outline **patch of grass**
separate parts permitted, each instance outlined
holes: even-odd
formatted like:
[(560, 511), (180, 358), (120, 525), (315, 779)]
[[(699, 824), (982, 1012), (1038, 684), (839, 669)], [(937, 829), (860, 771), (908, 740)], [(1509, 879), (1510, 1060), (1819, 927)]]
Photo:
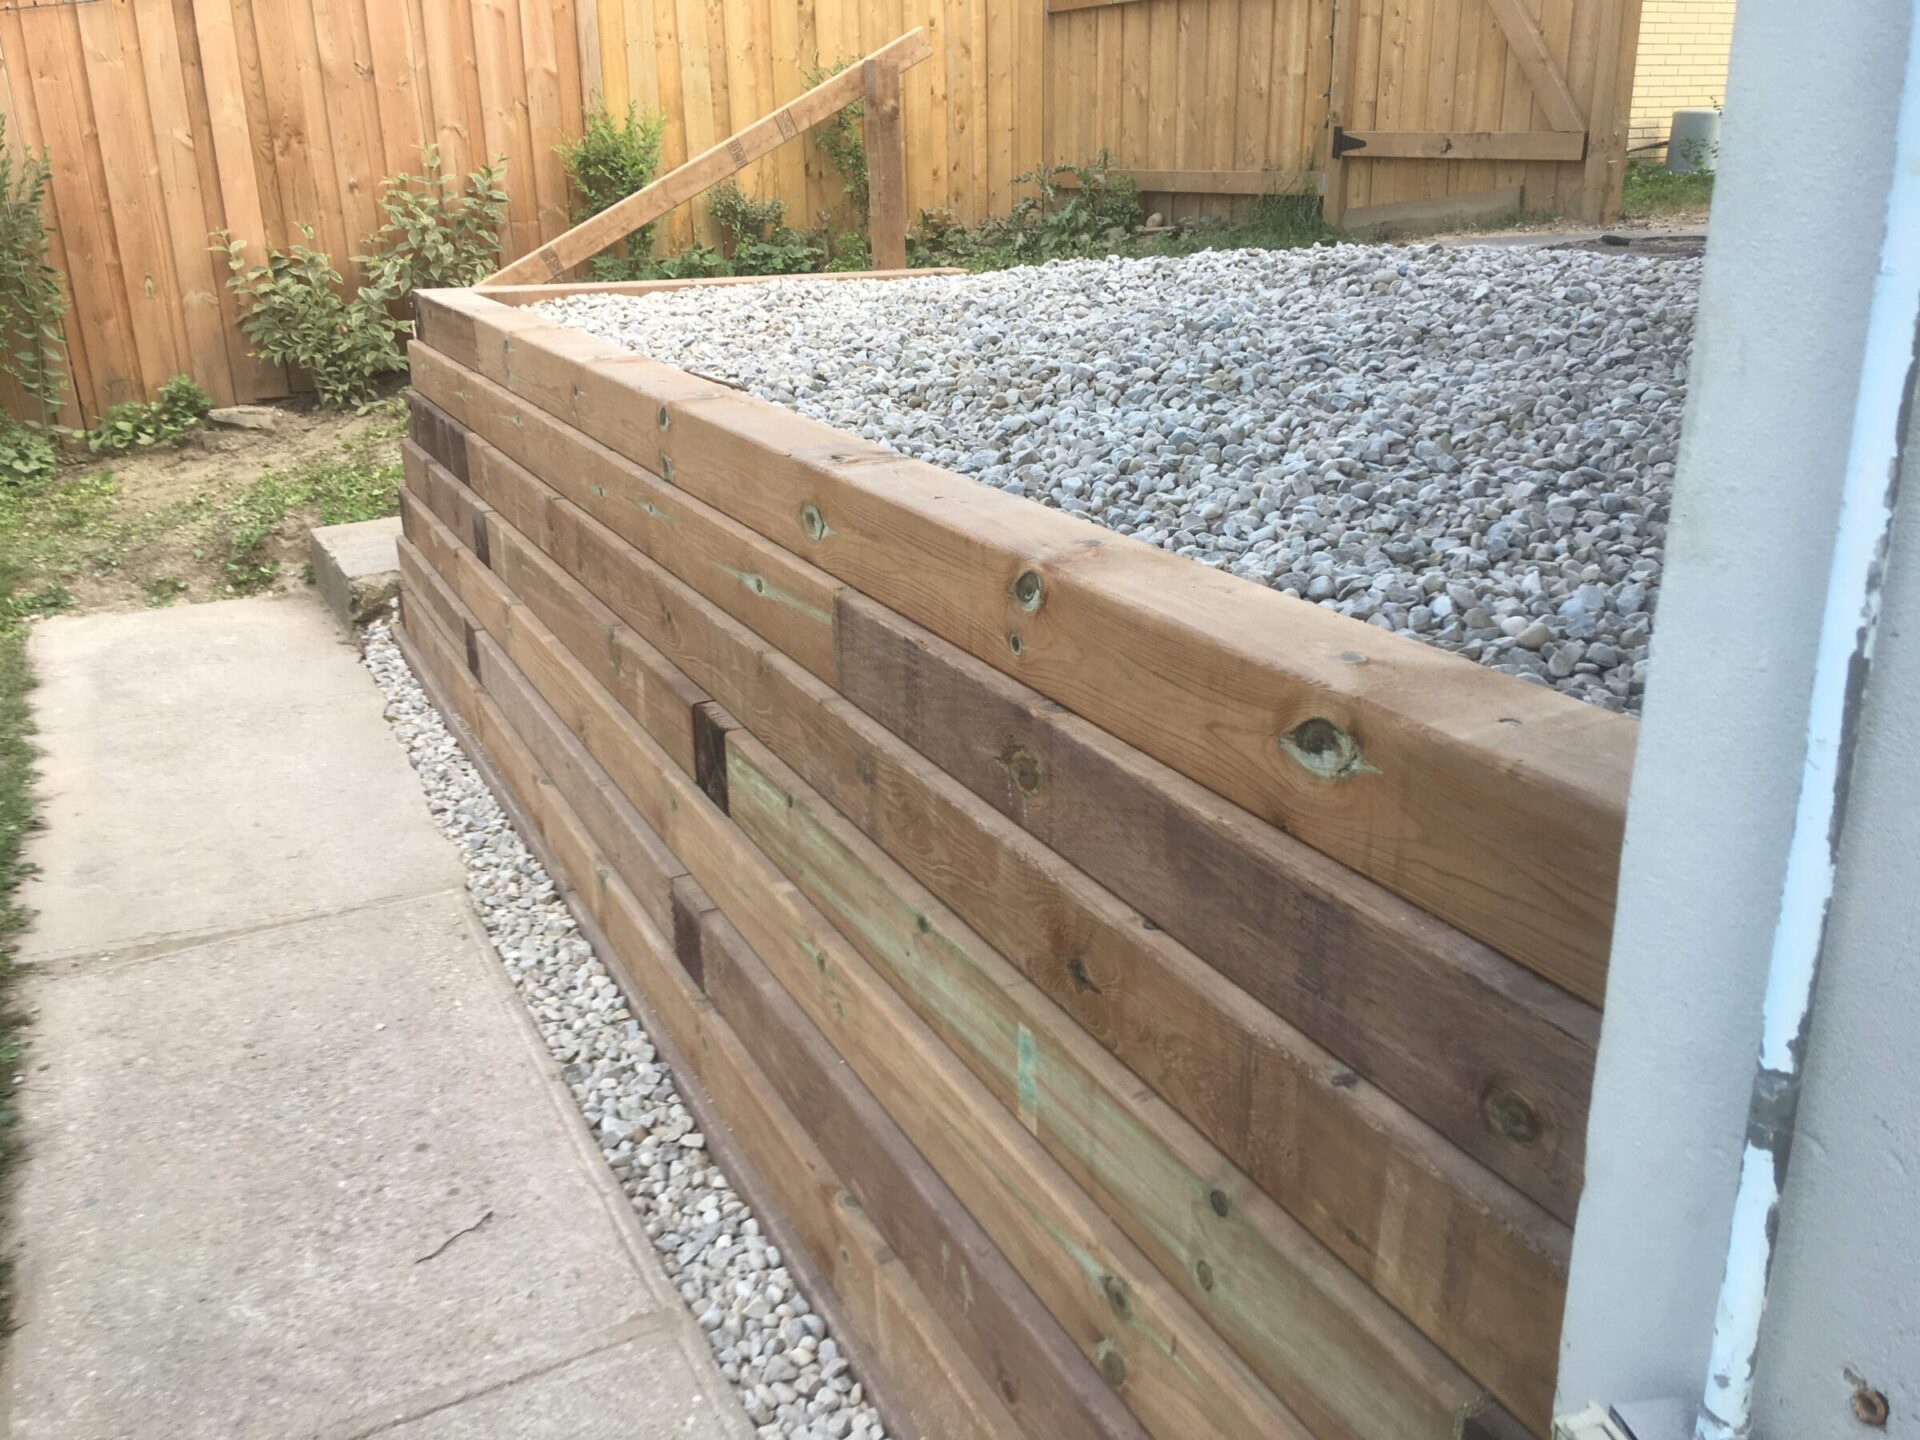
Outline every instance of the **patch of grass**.
[(1622, 217), (1639, 217), (1702, 209), (1710, 206), (1714, 185), (1714, 171), (1700, 168), (1688, 173), (1670, 172), (1662, 165), (1649, 162), (1631, 162), (1623, 179)]
[[(18, 891), (29, 870), (21, 858), (22, 842), (35, 824), (33, 723), (27, 697), (33, 682), (26, 650), (28, 625), (10, 615), (0, 619), (0, 1171), (6, 1168), (18, 1152), (17, 1115), (14, 1099), (24, 1051), (21, 1029), (23, 1017), (13, 1006), (8, 993), (16, 973), (15, 949), (30, 917), (19, 902)], [(0, 1334), (11, 1329), (10, 1261), (0, 1256)]]
[(178, 576), (166, 575), (153, 577), (146, 581), (143, 587), (149, 605), (156, 608), (167, 606), (189, 589), (189, 584)]
[(263, 475), (219, 508), (217, 519), (222, 570), (229, 590), (246, 595), (271, 587), (279, 578), (282, 564), (269, 545), (296, 516), (305, 524), (332, 525), (368, 520), (396, 514), (403, 471), (393, 443), (405, 424), (397, 418), (355, 438), (326, 459), (294, 470)]

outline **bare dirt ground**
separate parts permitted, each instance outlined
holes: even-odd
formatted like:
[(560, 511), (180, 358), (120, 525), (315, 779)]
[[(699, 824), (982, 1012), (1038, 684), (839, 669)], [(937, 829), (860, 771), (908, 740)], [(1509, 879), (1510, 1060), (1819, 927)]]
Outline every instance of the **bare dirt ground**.
[(104, 612), (289, 590), (306, 584), (306, 532), (311, 525), (392, 512), (398, 477), (398, 412), (391, 404), (360, 415), (282, 406), (270, 431), (203, 426), (180, 445), (116, 455), (71, 454), (55, 479), (32, 494), (10, 494), (0, 515), (0, 581), (18, 610)]

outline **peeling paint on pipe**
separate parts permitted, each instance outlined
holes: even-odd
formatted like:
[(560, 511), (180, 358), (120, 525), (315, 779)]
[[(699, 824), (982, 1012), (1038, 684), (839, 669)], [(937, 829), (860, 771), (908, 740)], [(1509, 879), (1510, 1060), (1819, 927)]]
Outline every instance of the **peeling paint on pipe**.
[(1801, 785), (1768, 968), (1761, 1042), (1705, 1389), (1695, 1431), (1697, 1440), (1745, 1440), (1751, 1432), (1757, 1355), (1804, 1070), (1809, 1021), (1832, 900), (1858, 721), (1874, 652), (1886, 558), (1897, 509), (1898, 480), (1915, 379), (1920, 373), (1920, 0), (1914, 0), (1880, 268), (1874, 291), (1809, 707)]

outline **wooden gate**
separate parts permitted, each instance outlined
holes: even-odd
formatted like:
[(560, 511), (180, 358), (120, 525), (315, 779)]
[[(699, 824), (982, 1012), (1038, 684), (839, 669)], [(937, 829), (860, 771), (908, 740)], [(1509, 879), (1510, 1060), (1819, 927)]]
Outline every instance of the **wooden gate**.
[(1327, 126), (1323, 152), (1325, 208), (1329, 221), (1346, 225), (1442, 223), (1522, 210), (1553, 211), (1601, 223), (1616, 216), (1628, 116), (1619, 80), (1631, 71), (1641, 0), (1335, 0)]

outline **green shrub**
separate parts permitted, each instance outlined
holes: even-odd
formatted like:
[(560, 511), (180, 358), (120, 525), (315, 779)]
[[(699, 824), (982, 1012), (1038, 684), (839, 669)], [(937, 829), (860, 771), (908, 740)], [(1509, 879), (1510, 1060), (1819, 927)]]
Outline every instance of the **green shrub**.
[(452, 177), (443, 175), (436, 145), (423, 146), (424, 174), (391, 176), (383, 180), (380, 202), (385, 222), (372, 240), (371, 254), (354, 257), (364, 276), (363, 282), (399, 301), (416, 289), (472, 286), (498, 269), (501, 229), (509, 199), (502, 185), (504, 159), (469, 173), (463, 187), (454, 191)]
[[(1114, 170), (1110, 156), (1104, 150), (1093, 161), (1082, 165), (1044, 165), (1015, 177), (1014, 184), (1031, 188), (1004, 216), (991, 217), (970, 230), (953, 223), (952, 219), (923, 214), (914, 247), (916, 264), (1006, 265), (1108, 253), (1129, 243), (1141, 219), (1139, 186), (1131, 174)], [(1069, 175), (1077, 182), (1071, 188), (1060, 183)]]
[[(269, 251), (265, 265), (249, 265), (242, 244), (221, 233), (215, 248), (229, 258), (229, 286), (247, 305), (239, 323), (259, 359), (304, 371), (325, 406), (340, 407), (364, 404), (375, 396), (383, 378), (407, 368), (400, 341), (412, 328), (394, 312), (415, 288), (473, 285), (498, 267), (499, 231), (508, 198), (501, 182), (504, 159), (470, 173), (459, 193), (450, 192), (451, 180), (441, 174), (436, 149), (424, 147), (425, 174), (385, 179), (380, 202), (386, 221), (371, 241), (371, 254), (354, 257), (365, 278), (350, 299), (330, 258), (307, 243), (284, 253)], [(311, 242), (314, 230), (302, 224), (299, 231)]]
[(34, 484), (53, 476), (57, 465), (57, 456), (52, 435), (47, 430), (24, 425), (9, 416), (0, 415), (0, 484), (18, 486)]
[[(575, 199), (571, 213), (576, 223), (603, 211), (645, 187), (656, 177), (660, 162), (664, 121), (658, 115), (641, 113), (633, 103), (617, 118), (598, 103), (587, 114), (581, 138), (556, 147)], [(590, 272), (595, 280), (614, 281), (638, 278), (650, 263), (646, 259), (655, 226), (648, 224), (590, 263)]]
[[(350, 300), (343, 295), (342, 279), (325, 254), (307, 245), (295, 245), (288, 253), (269, 252), (266, 265), (249, 266), (241, 244), (223, 235), (219, 248), (229, 257), (229, 287), (247, 304), (239, 323), (258, 359), (304, 371), (325, 406), (342, 407), (363, 403), (375, 396), (382, 378), (406, 368), (398, 340), (411, 328), (388, 309), (393, 296), (378, 287), (362, 287)], [(315, 237), (311, 226), (298, 227), (309, 242)]]
[(697, 241), (687, 249), (661, 261), (645, 263), (637, 279), (693, 279), (727, 275), (731, 273), (726, 258), (717, 251)]
[(66, 303), (57, 272), (49, 262), (44, 200), (51, 170), (45, 153), (37, 156), (8, 142), (5, 116), (0, 113), (0, 372), (14, 378), (35, 413), (19, 417), (27, 426), (49, 426), (63, 399), (65, 379), (65, 342), (61, 325)]
[(709, 212), (723, 233), (723, 251), (733, 274), (750, 275), (808, 273), (820, 270), (825, 259), (822, 247), (784, 225), (784, 204), (776, 195), (757, 200), (749, 198), (733, 181), (727, 181), (714, 188), (708, 201)]
[(213, 406), (210, 398), (187, 374), (174, 376), (163, 385), (155, 402), (129, 401), (107, 409), (87, 436), (88, 449), (95, 453), (121, 453), (163, 444), (178, 444), (198, 427)]

